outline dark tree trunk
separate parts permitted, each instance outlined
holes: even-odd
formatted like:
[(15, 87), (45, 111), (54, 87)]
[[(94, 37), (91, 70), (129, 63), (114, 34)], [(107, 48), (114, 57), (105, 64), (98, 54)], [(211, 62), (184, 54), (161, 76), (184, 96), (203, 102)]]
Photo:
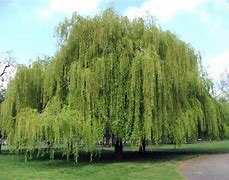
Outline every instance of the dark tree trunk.
[(142, 155), (144, 155), (146, 152), (146, 148), (145, 150), (146, 144), (146, 143), (145, 139), (142, 139), (141, 142), (141, 144), (140, 144), (138, 153)]
[(122, 139), (117, 138), (116, 142), (115, 143), (115, 159), (117, 160), (121, 160), (122, 159), (123, 149)]
[(115, 141), (116, 141), (114, 136), (112, 135), (111, 139), (112, 141), (112, 146), (115, 146)]
[(111, 138), (110, 134), (107, 133), (105, 136), (105, 140), (104, 145), (106, 147), (110, 147), (110, 138)]
[(110, 143), (111, 135), (109, 128), (106, 128), (106, 131), (104, 135), (103, 142), (103, 146), (106, 147), (110, 147)]
[(3, 143), (3, 136), (1, 135), (1, 131), (0, 133), (0, 155), (1, 153), (1, 147)]

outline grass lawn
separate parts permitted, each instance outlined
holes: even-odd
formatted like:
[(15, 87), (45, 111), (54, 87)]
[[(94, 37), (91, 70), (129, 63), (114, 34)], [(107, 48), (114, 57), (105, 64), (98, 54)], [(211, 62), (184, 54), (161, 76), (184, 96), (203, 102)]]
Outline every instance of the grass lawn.
[(92, 179), (118, 179), (116, 180), (125, 179), (159, 179), (166, 180), (183, 179), (182, 175), (179, 173), (178, 168), (182, 161), (203, 154), (222, 153), (229, 152), (229, 140), (222, 141), (206, 142), (201, 142), (194, 144), (189, 144), (183, 145), (174, 149), (174, 146), (170, 145), (164, 145), (156, 148), (150, 147), (148, 149), (148, 153), (143, 157), (137, 156), (136, 148), (126, 147), (123, 161), (119, 162), (114, 161), (113, 152), (109, 149), (102, 151), (102, 158), (96, 157), (92, 163), (89, 162), (89, 156), (85, 155), (80, 156), (79, 163), (75, 165), (73, 162), (66, 162), (66, 160), (61, 158), (51, 161), (46, 158), (33, 159), (28, 161), (25, 164), (23, 155), (13, 155), (6, 153), (6, 152), (0, 155), (0, 179), (6, 180), (19, 179)]

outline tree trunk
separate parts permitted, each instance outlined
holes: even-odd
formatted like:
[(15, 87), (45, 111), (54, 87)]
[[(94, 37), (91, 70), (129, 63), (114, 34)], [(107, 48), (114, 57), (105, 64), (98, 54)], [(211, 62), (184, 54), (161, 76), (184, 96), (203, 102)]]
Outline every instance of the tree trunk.
[(107, 147), (110, 147), (110, 134), (106, 134), (105, 139), (105, 144), (103, 144)]
[(145, 146), (146, 148), (146, 142), (144, 138), (141, 140), (141, 144), (140, 144), (138, 153), (142, 155), (146, 153)]
[(116, 142), (115, 143), (115, 159), (117, 160), (121, 160), (122, 159), (123, 149), (122, 139), (117, 138)]
[(1, 135), (1, 131), (0, 133), (0, 155), (1, 153), (1, 147), (3, 143), (3, 136)]
[[(109, 129), (107, 129), (104, 136), (103, 141), (103, 146), (106, 147), (110, 147), (110, 140), (112, 137), (110, 132)], [(112, 138), (112, 143), (113, 143), (113, 139)], [(112, 145), (113, 145), (113, 144), (112, 144)]]

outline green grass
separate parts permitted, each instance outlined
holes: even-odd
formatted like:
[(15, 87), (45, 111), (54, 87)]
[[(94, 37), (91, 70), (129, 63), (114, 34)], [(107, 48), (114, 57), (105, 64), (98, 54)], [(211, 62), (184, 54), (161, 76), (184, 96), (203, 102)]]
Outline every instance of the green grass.
[(149, 147), (148, 152), (144, 157), (136, 155), (136, 147), (125, 146), (124, 160), (120, 162), (114, 161), (113, 152), (109, 149), (102, 151), (102, 158), (96, 157), (92, 163), (89, 162), (89, 156), (84, 154), (80, 156), (79, 163), (75, 164), (72, 162), (66, 162), (66, 160), (57, 156), (56, 160), (51, 161), (46, 158), (33, 159), (28, 161), (25, 164), (23, 155), (11, 155), (6, 152), (0, 155), (0, 179), (8, 180), (19, 179), (94, 179), (115, 179), (119, 180), (124, 179), (159, 179), (166, 180), (183, 179), (182, 175), (179, 172), (178, 168), (182, 161), (203, 154), (222, 153), (229, 152), (229, 140), (222, 141), (206, 142), (201, 142), (194, 144), (188, 144), (175, 148), (171, 145), (165, 145), (157, 147)]

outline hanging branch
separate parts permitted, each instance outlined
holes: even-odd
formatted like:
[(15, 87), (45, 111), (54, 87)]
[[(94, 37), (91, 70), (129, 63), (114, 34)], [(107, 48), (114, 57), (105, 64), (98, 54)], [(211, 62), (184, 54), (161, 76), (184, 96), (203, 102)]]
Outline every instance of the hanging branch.
[(136, 46), (135, 49), (146, 54), (147, 55), (149, 54), (140, 46)]

